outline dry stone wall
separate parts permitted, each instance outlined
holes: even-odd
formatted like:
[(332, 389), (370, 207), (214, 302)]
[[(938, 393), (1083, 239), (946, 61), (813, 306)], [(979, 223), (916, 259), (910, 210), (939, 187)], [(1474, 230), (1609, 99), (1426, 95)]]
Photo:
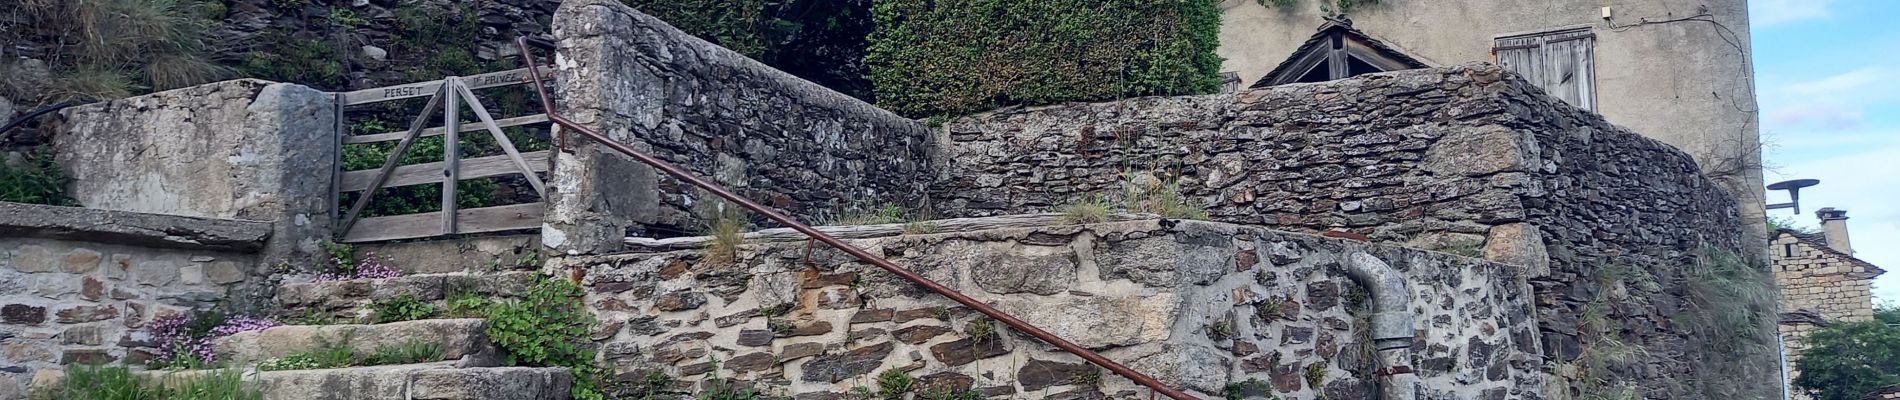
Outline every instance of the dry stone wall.
[[(558, 107), (571, 119), (762, 202), (801, 217), (822, 219), (845, 209), (870, 207), (885, 201), (913, 203), (931, 178), (926, 150), (931, 135), (923, 125), (798, 78), (689, 35), (615, 0), (565, 1), (553, 21), (560, 59), (553, 75), (559, 87)], [(623, 156), (570, 134), (566, 142), (578, 145), (562, 153), (556, 163), (546, 245), (557, 249), (586, 252), (614, 250), (628, 233), (644, 236), (676, 236), (699, 230), (698, 212), (709, 197), (691, 186)]]
[[(1734, 201), (1703, 175), (1688, 155), (1551, 98), (1518, 77), (1486, 64), (1367, 75), (1324, 83), (1288, 85), (1233, 94), (1152, 98), (998, 111), (951, 121), (938, 132), (938, 182), (931, 188), (936, 207), (944, 216), (977, 216), (1052, 210), (1087, 196), (1104, 196), (1117, 205), (1125, 182), (1178, 181), (1187, 198), (1207, 206), (1212, 219), (1298, 231), (1345, 230), (1377, 241), (1459, 252), (1526, 267), (1536, 290), (1542, 341), (1552, 363), (1578, 358), (1589, 340), (1576, 318), (1608, 289), (1599, 278), (1611, 269), (1639, 271), (1658, 285), (1641, 285), (1632, 298), (1648, 300), (1612, 307), (1613, 331), (1629, 343), (1641, 343), (1649, 355), (1641, 367), (1618, 370), (1620, 380), (1639, 382), (1651, 397), (1697, 398), (1713, 382), (1743, 382), (1751, 394), (1773, 395), (1772, 353), (1744, 360), (1717, 360), (1698, 349), (1703, 343), (1670, 320), (1687, 308), (1682, 273), (1700, 246), (1707, 245), (1741, 254), (1757, 253), (1759, 247), (1742, 243), (1747, 226), (1738, 217)], [(1745, 378), (1705, 372), (1708, 363), (1764, 366)]]
[[(1221, 223), (1163, 220), (1135, 221), (855, 239), (852, 243), (1069, 340), (1204, 397), (1221, 397), (1230, 386), (1259, 397), (1359, 399), (1372, 397), (1370, 344), (1363, 336), (1369, 307), (1364, 289), (1346, 278), (1342, 264), (1348, 255), (1363, 251), (1383, 260), (1409, 278), (1417, 366), (1429, 399), (1541, 398), (1541, 355), (1526, 277), (1516, 267), (1454, 255)], [(858, 387), (877, 390), (876, 375), (895, 368), (919, 379), (918, 387), (966, 389), (998, 398), (1147, 398), (1146, 390), (889, 273), (822, 246), (809, 251), (803, 241), (742, 245), (731, 263), (712, 262), (702, 250), (557, 258), (548, 265), (550, 274), (579, 277), (587, 306), (603, 323), (594, 335), (603, 363), (625, 379), (635, 381), (656, 370), (678, 379), (680, 391), (715, 377), (731, 378), (772, 395), (808, 399), (843, 399)]]
[(114, 362), (141, 364), (153, 355), (157, 345), (144, 328), (146, 323), (162, 315), (224, 303), (229, 293), (257, 279), (248, 272), (254, 270), (271, 228), (268, 223), (194, 218), (0, 202), (0, 398), (20, 398), (33, 374), (64, 364)]

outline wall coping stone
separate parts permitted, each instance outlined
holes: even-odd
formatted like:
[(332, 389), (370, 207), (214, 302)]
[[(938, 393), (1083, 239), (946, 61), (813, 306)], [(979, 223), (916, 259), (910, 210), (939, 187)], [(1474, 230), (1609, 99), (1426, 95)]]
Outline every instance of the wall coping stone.
[(260, 250), (273, 231), (270, 222), (190, 217), (83, 208), (0, 202), (0, 234), (5, 236), (84, 241), (192, 250), (215, 250), (253, 252)]

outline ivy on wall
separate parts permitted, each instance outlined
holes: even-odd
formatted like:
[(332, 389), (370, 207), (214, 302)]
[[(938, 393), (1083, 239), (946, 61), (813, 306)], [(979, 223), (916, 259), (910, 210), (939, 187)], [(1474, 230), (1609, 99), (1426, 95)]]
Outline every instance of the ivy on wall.
[(873, 7), (874, 26), (867, 58), (878, 105), (911, 117), (954, 115), (1011, 105), (1108, 100), (1135, 96), (1214, 93), (1219, 87), (1221, 58), (1214, 54), (1221, 15), (1214, 0), (1058, 0), (1032, 1), (966, 0), (877, 0)]

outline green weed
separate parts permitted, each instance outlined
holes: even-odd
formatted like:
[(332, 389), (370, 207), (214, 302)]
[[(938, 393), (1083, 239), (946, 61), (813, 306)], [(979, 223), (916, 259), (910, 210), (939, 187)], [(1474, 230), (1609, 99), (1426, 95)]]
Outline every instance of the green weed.
[(501, 302), (490, 307), (486, 332), (493, 341), (507, 353), (502, 363), (509, 365), (569, 368), (574, 378), (571, 395), (576, 398), (600, 398), (598, 368), (594, 363), (594, 351), (585, 345), (591, 342), (589, 335), (596, 322), (592, 314), (585, 309), (581, 300), (583, 293), (578, 286), (565, 280), (542, 278), (518, 299)]
[(65, 186), (68, 180), (64, 176), (51, 151), (43, 151), (35, 153), (28, 153), (16, 164), (7, 160), (0, 153), (0, 201), (63, 206), (79, 206), (77, 202), (65, 194)]
[(903, 400), (906, 394), (913, 390), (914, 378), (901, 369), (888, 369), (879, 374), (875, 379), (879, 387), (878, 392), (878, 397), (886, 400)]
[(362, 365), (382, 365), (411, 364), (442, 361), (444, 352), (442, 344), (412, 339), (398, 344), (388, 344), (380, 345), (374, 353), (366, 358)]
[(1109, 205), (1099, 196), (1086, 196), (1071, 203), (1058, 207), (1057, 212), (1061, 214), (1057, 218), (1064, 224), (1085, 224), (1105, 222), (1111, 211)]
[(406, 294), (395, 297), (375, 300), (369, 306), (373, 309), (376, 323), (385, 323), (425, 319), (435, 316), (438, 312), (435, 306), (419, 300), (412, 295)]

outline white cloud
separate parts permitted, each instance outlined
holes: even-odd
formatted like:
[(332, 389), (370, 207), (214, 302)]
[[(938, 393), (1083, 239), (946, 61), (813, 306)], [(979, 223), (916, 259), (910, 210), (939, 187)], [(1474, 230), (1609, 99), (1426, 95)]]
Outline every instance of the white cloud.
[(1829, 16), (1828, 6), (1831, 0), (1749, 0), (1748, 5), (1750, 12), (1750, 22), (1751, 26), (1758, 28), (1784, 23), (1810, 19), (1825, 18)]
[[(1822, 180), (1821, 185), (1802, 191), (1802, 210), (1808, 214), (1795, 217), (1805, 224), (1812, 224), (1814, 210), (1824, 207), (1832, 207), (1849, 211), (1848, 225), (1856, 257), (1892, 271), (1876, 280), (1874, 292), (1877, 299), (1900, 301), (1900, 205), (1891, 200), (1900, 197), (1900, 143), (1859, 152), (1797, 162), (1770, 173), (1770, 181), (1798, 178), (1813, 178)], [(1785, 215), (1786, 210), (1773, 210), (1772, 215)]]
[(1865, 67), (1814, 80), (1764, 85), (1760, 100), (1763, 110), (1763, 128), (1772, 131), (1814, 129), (1834, 131), (1859, 127), (1866, 117), (1866, 107), (1895, 99), (1900, 88), (1900, 70), (1883, 67)]

